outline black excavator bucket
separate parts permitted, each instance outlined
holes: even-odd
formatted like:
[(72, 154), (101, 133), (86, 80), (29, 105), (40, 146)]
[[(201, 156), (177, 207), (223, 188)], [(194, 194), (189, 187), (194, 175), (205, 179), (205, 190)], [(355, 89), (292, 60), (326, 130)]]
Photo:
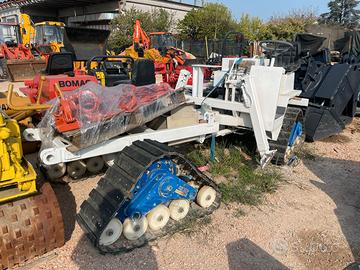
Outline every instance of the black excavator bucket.
[(65, 27), (64, 44), (66, 51), (71, 52), (75, 54), (77, 60), (90, 60), (93, 56), (98, 55), (106, 55), (106, 43), (111, 32), (107, 30), (91, 29), (85, 28)]
[[(306, 111), (304, 123), (307, 140), (313, 141), (323, 139), (339, 133), (344, 129), (346, 124), (351, 121), (355, 114), (360, 87), (360, 63), (355, 61), (344, 62), (332, 65), (330, 49), (324, 48), (325, 38), (314, 35), (304, 34), (298, 34), (292, 48), (279, 53), (275, 56), (276, 60), (275, 65), (284, 67), (289, 72), (295, 71), (295, 89), (302, 90), (301, 97), (309, 99), (309, 106)], [(274, 44), (278, 43), (273, 41)]]
[(313, 141), (322, 139), (339, 133), (344, 129), (346, 124), (352, 120), (356, 112), (357, 100), (360, 88), (360, 64), (337, 64), (332, 66), (326, 65), (320, 65), (316, 62), (309, 63), (306, 75), (302, 83), (303, 92), (301, 96), (309, 99), (310, 103), (305, 116), (305, 130), (308, 140)]

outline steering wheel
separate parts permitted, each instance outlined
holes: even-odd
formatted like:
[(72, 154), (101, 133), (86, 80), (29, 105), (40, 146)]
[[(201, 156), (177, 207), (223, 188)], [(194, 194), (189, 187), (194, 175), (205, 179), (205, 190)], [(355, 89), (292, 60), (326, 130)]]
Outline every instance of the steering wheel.
[(265, 41), (261, 41), (259, 45), (264, 50), (271, 56), (275, 56), (275, 57), (295, 48), (293, 44), (289, 42), (284, 41), (266, 40)]

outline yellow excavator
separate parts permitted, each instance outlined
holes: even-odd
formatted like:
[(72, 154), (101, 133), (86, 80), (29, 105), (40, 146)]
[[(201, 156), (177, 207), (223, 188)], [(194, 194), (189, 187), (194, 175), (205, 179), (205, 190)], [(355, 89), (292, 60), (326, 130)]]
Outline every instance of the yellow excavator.
[(63, 22), (53, 21), (45, 21), (34, 24), (31, 19), (29, 15), (22, 13), (19, 18), (19, 22), (22, 38), (23, 43), (27, 46), (31, 47), (41, 52), (47, 53), (56, 52), (61, 52), (64, 47), (64, 31), (65, 25)]
[(23, 156), (20, 128), (16, 121), (11, 119), (0, 110), (0, 223), (0, 269), (10, 268), (29, 259), (39, 256), (56, 248), (61, 247), (64, 243), (64, 226), (61, 211), (55, 194), (49, 183), (44, 183), (37, 180), (37, 174), (32, 166)]
[(37, 23), (33, 26), (35, 26), (35, 39), (34, 46), (40, 50), (41, 50), (41, 47), (46, 46), (50, 46), (52, 52), (59, 52), (63, 51), (64, 47), (64, 30), (65, 24), (62, 22), (50, 21), (46, 21), (44, 22)]

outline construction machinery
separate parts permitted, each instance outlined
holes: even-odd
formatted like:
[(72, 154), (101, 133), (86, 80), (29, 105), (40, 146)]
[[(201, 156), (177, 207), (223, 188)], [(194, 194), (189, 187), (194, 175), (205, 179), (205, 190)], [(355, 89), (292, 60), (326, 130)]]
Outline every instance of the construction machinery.
[(357, 102), (360, 89), (360, 67), (359, 63), (345, 61), (341, 63), (332, 64), (330, 51), (327, 49), (320, 49), (326, 38), (321, 37), (309, 34), (298, 34), (294, 43), (279, 41), (265, 41), (260, 44), (269, 58), (275, 58), (275, 65), (284, 67), (289, 72), (295, 72), (295, 88), (302, 90), (301, 97), (309, 99), (310, 103), (305, 115), (305, 131), (307, 139), (311, 141), (318, 140), (340, 133), (344, 129), (346, 124), (350, 123), (356, 112)]
[(35, 23), (34, 26), (35, 34), (34, 45), (40, 52), (49, 53), (48, 47), (50, 47), (50, 52), (60, 52), (64, 50), (64, 37), (65, 25), (63, 22), (47, 21), (43, 21), (45, 22)]
[[(131, 80), (132, 75), (136, 70), (140, 70), (137, 66), (141, 61), (134, 61), (133, 57), (123, 56), (97, 55), (99, 56), (95, 56), (88, 61), (86, 65), (86, 71), (88, 75), (91, 75), (96, 77), (101, 85), (106, 86), (113, 86), (127, 82)], [(153, 64), (147, 67), (146, 73), (154, 73), (153, 68)], [(145, 72), (145, 67), (144, 67), (141, 72)]]
[[(14, 92), (13, 85), (9, 83), (8, 91), (0, 94), (0, 103), (3, 109), (11, 118), (16, 120), (25, 126), (29, 126), (38, 122), (41, 117), (40, 111), (48, 109), (52, 106), (46, 103), (58, 96), (58, 92), (56, 87), (59, 87), (60, 91), (65, 93), (73, 91), (89, 82), (99, 83), (104, 86), (111, 86), (123, 83), (130, 83), (132, 78), (131, 74), (138, 72), (144, 73), (138, 70), (145, 70), (149, 73), (153, 73), (153, 65), (147, 66), (142, 65), (144, 61), (135, 61), (129, 57), (117, 56), (98, 56), (88, 61), (87, 73), (80, 70), (74, 69), (74, 54), (67, 52), (53, 53), (48, 58), (46, 69), (41, 74), (37, 74), (33, 79), (24, 81), (25, 87), (21, 87), (20, 90), (24, 96)], [(133, 81), (134, 84), (138, 85), (142, 83)], [(155, 82), (143, 81), (146, 83), (153, 83)]]
[(64, 243), (64, 229), (62, 216), (56, 196), (50, 185), (50, 184), (37, 181), (37, 175), (31, 164), (23, 158), (22, 146), (20, 129), (16, 121), (9, 118), (1, 112), (0, 115), (0, 148), (1, 152), (0, 159), (1, 170), (0, 183), (0, 255), (0, 269), (10, 268), (15, 265), (50, 251), (63, 245)]
[(32, 53), (30, 47), (23, 45), (20, 33), (20, 28), (18, 24), (4, 23), (0, 23), (0, 72), (1, 78), (6, 79), (8, 78), (12, 81), (21, 81), (32, 78), (44, 68), (45, 68), (45, 61), (41, 59), (36, 59)]
[[(154, 60), (156, 73), (160, 76), (160, 80), (168, 83), (173, 87), (175, 87), (181, 71), (182, 69), (186, 69), (191, 72), (191, 67), (186, 63), (197, 58), (195, 56), (178, 48), (174, 47), (174, 38), (170, 33), (162, 32), (153, 32), (149, 37), (145, 31), (141, 27), (140, 21), (136, 20), (134, 27), (133, 38), (133, 45), (125, 50), (121, 55), (132, 57), (133, 59), (144, 58)], [(191, 85), (191, 80), (189, 82)]]
[[(210, 66), (216, 70), (212, 81), (204, 81), (204, 65), (193, 65), (193, 84), (191, 88), (186, 87), (190, 73), (186, 71), (181, 72), (176, 91), (163, 84), (140, 86), (124, 84), (105, 89), (97, 84), (90, 83), (71, 93), (53, 101), (53, 107), (47, 112), (38, 128), (25, 130), (24, 137), (31, 141), (43, 141), (39, 156), (43, 166), (52, 171), (52, 176), (62, 177), (66, 170), (77, 177), (84, 175), (87, 169), (98, 172), (105, 163), (108, 167), (96, 188), (91, 191), (88, 199), (81, 205), (77, 220), (87, 236), (102, 252), (116, 253), (130, 251), (164, 235), (182, 229), (189, 219), (195, 219), (212, 213), (219, 205), (221, 196), (215, 183), (203, 174), (182, 155), (169, 146), (191, 141), (203, 142), (207, 138), (227, 135), (243, 129), (253, 130), (260, 157), (259, 164), (264, 166), (273, 159), (276, 164), (288, 164), (294, 159), (296, 150), (304, 140), (302, 106), (307, 106), (307, 100), (297, 97), (302, 92), (294, 90), (294, 73), (286, 73), (284, 68), (273, 66), (273, 61), (262, 59), (223, 58), (222, 66)], [(215, 98), (211, 95), (212, 91), (219, 91)]]
[(67, 92), (72, 91), (76, 89), (90, 81), (97, 82), (96, 76), (87, 75), (84, 71), (74, 69), (74, 54), (69, 52), (67, 53), (53, 53), (49, 56), (46, 68), (41, 74), (38, 74), (31, 80), (24, 81), (25, 87), (20, 88), (20, 91), (24, 93), (30, 100), (34, 104), (38, 103), (43, 104), (58, 96), (54, 85), (58, 84), (62, 91)]
[[(295, 97), (302, 92), (293, 90), (294, 74), (286, 74), (283, 68), (279, 67), (267, 66), (259, 59), (247, 59), (229, 58), (223, 60), (223, 64), (220, 70), (214, 75), (215, 81), (214, 88), (221, 92), (214, 97), (210, 97), (208, 90), (204, 91), (203, 72), (204, 65), (194, 66), (194, 80), (191, 95), (186, 95), (188, 106), (204, 106), (214, 107), (215, 112), (209, 111), (208, 113), (202, 112), (200, 118), (191, 122), (197, 124), (183, 129), (175, 129), (174, 134), (168, 128), (140, 135), (140, 139), (144, 135), (150, 139), (159, 140), (163, 131), (171, 138), (162, 137), (160, 142), (182, 141), (191, 138), (196, 141), (209, 134), (223, 135), (234, 131), (235, 127), (245, 127), (254, 130), (262, 165), (266, 164), (274, 153), (269, 145), (279, 137), (281, 128), (288, 110), (289, 104), (306, 107), (308, 100)], [(64, 142), (64, 137), (59, 140), (55, 137), (50, 140), (56, 145), (40, 151), (40, 157), (44, 164), (48, 166), (104, 155), (119, 151), (123, 147), (122, 138), (110, 139), (103, 145), (81, 149), (80, 153), (69, 151), (72, 142)], [(296, 139), (303, 136), (301, 123), (302, 119), (302, 113), (301, 109), (296, 109), (297, 113), (289, 113), (294, 116), (293, 122), (299, 122), (293, 130), (294, 124), (289, 124), (291, 130), (285, 133), (294, 137), (290, 145), (284, 146), (283, 163), (287, 163), (293, 156), (288, 154), (293, 151), (293, 147), (300, 142)], [(40, 129), (26, 129), (26, 137), (30, 140), (40, 140)], [(237, 89), (238, 85), (248, 83), (247, 89), (252, 89), (239, 96), (237, 92), (245, 90)], [(233, 75), (236, 79), (224, 81), (224, 76), (229, 76)], [(254, 97), (250, 97), (249, 91), (258, 95)], [(205, 121), (214, 124), (198, 125)], [(167, 123), (157, 125), (161, 127), (168, 127)], [(267, 92), (268, 87), (275, 90)], [(240, 75), (247, 79), (240, 80)], [(213, 119), (206, 119), (210, 114)], [(251, 66), (243, 69), (243, 65)], [(217, 65), (211, 67), (219, 69)], [(243, 73), (251, 71), (251, 74)], [(130, 140), (126, 138), (126, 144)], [(241, 61), (241, 66), (237, 61)], [(204, 84), (209, 86), (209, 82)], [(221, 109), (226, 111), (221, 113)], [(269, 112), (261, 113), (265, 110)]]

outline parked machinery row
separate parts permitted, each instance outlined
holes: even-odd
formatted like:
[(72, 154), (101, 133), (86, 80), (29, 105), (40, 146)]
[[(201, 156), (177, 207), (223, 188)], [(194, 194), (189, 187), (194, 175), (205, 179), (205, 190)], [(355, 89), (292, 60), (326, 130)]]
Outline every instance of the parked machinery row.
[[(115, 253), (129, 251), (153, 240), (183, 228), (189, 219), (196, 219), (210, 214), (219, 207), (221, 195), (216, 184), (199, 170), (184, 156), (168, 145), (176, 145), (191, 141), (203, 142), (210, 137), (224, 136), (244, 129), (253, 131), (260, 157), (260, 166), (266, 166), (270, 161), (280, 165), (292, 163), (296, 158), (297, 148), (301, 146), (308, 132), (309, 111), (314, 107), (322, 112), (319, 122), (326, 122), (325, 107), (336, 108), (329, 112), (333, 119), (337, 108), (343, 115), (342, 103), (335, 102), (343, 92), (350, 96), (348, 89), (355, 89), (359, 84), (356, 80), (358, 70), (352, 65), (347, 69), (343, 68), (335, 93), (329, 102), (334, 102), (335, 106), (329, 106), (327, 102), (304, 96), (305, 85), (324, 85), (330, 75), (320, 78), (316, 84), (308, 71), (313, 69), (309, 63), (304, 76), (299, 68), (293, 70), (279, 63), (279, 58), (294, 49), (294, 44), (263, 42), (264, 49), (271, 53), (267, 58), (222, 58), (221, 66), (209, 65), (193, 65), (191, 74), (188, 70), (181, 70), (175, 90), (166, 84), (155, 84), (155, 68), (152, 61), (141, 59), (134, 62), (131, 58), (99, 56), (88, 63), (87, 72), (74, 69), (72, 54), (51, 54), (44, 74), (28, 82), (22, 91), (28, 96), (27, 105), (17, 106), (11, 90), (7, 98), (13, 111), (29, 110), (33, 114), (43, 118), (37, 128), (25, 129), (24, 138), (28, 141), (42, 141), (39, 157), (42, 165), (51, 181), (62, 179), (66, 172), (76, 178), (81, 178), (87, 172), (99, 173), (105, 166), (106, 172), (81, 206), (76, 219), (93, 244), (102, 252)], [(57, 202), (49, 185), (38, 182), (32, 167), (22, 158), (20, 132), (16, 122), (5, 117), (2, 126), (3, 147), (9, 155), (1, 159), (3, 171), (7, 168), (13, 174), (4, 174), (0, 182), (1, 201), (8, 202), (1, 205), (0, 217), (6, 225), (2, 230), (3, 244), (1, 248), (2, 268), (6, 268), (60, 246), (64, 243), (61, 216)], [(304, 84), (302, 90), (293, 89), (299, 80)], [(48, 230), (43, 230), (44, 218), (51, 225)], [(24, 245), (24, 240), (33, 238), (37, 240)], [(327, 74), (331, 74), (332, 67), (328, 66)], [(187, 82), (191, 76), (192, 82), (190, 87)], [(19, 213), (14, 216), (14, 206)]]

